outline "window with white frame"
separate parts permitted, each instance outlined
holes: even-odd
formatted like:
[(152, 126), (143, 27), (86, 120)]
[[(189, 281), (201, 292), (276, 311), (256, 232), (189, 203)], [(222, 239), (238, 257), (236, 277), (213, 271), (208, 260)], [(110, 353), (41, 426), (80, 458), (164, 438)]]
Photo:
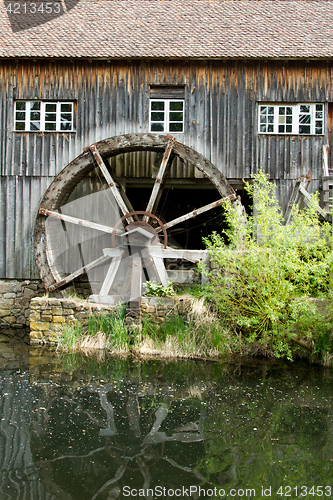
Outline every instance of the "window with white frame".
[(315, 104), (303, 103), (301, 104), (259, 104), (259, 115), (258, 132), (266, 134), (285, 134), (302, 135), (306, 134), (315, 135), (320, 135), (324, 134), (324, 104)]
[(40, 131), (51, 132), (64, 132), (73, 131), (73, 102), (49, 102), (33, 100), (35, 101), (15, 101), (15, 114), (14, 118), (15, 126), (15, 131), (32, 131), (36, 132)]
[(150, 99), (150, 122), (149, 129), (151, 132), (178, 133), (184, 133), (184, 99)]

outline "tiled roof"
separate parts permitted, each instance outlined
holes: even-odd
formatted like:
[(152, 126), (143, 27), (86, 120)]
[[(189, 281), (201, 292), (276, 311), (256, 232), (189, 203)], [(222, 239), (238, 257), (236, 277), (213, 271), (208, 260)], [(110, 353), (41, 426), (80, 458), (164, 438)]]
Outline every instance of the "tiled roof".
[[(333, 0), (71, 0), (65, 0), (68, 12), (46, 22), (41, 13), (31, 14), (29, 20), (23, 12), (9, 15), (5, 11), (11, 1), (2, 0), (0, 4), (0, 57), (109, 58), (328, 58), (333, 56)], [(47, 3), (54, 9), (55, 1)]]

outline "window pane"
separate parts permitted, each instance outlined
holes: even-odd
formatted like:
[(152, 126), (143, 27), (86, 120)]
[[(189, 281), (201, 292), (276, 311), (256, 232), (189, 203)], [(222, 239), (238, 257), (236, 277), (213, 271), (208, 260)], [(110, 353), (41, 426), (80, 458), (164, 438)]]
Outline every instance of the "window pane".
[(292, 115), (292, 108), (291, 107), (287, 107), (286, 110), (286, 114), (288, 115)]
[(56, 129), (56, 123), (50, 122), (46, 123), (45, 124), (45, 130), (48, 131), (55, 131)]
[(311, 122), (311, 116), (309, 115), (300, 115), (299, 119), (299, 123), (302, 124), (310, 124)]
[(46, 113), (45, 116), (45, 121), (50, 122), (56, 122), (56, 114), (50, 113)]
[(316, 118), (323, 118), (323, 112), (321, 111), (316, 111)]
[(30, 131), (39, 131), (40, 129), (40, 122), (36, 122), (38, 121), (34, 122), (30, 122)]
[(183, 109), (183, 102), (174, 102), (170, 101), (170, 103), (169, 107), (170, 111), (182, 111)]
[(169, 131), (172, 132), (182, 132), (183, 130), (183, 123), (170, 123), (169, 126)]
[(30, 106), (30, 109), (33, 110), (40, 110), (41, 104), (41, 102), (39, 101), (35, 101), (37, 102), (32, 102)]
[(278, 129), (279, 131), (279, 133), (284, 133), (285, 132), (285, 128), (284, 125), (279, 125)]
[(151, 104), (151, 110), (164, 110), (165, 108), (165, 103), (163, 101), (155, 102), (157, 101), (152, 101)]
[(310, 134), (311, 130), (310, 129), (310, 125), (299, 125), (299, 133), (302, 134)]
[(32, 120), (39, 121), (40, 119), (40, 112), (38, 111), (33, 111), (35, 112), (31, 112), (30, 115), (30, 119)]
[(267, 114), (267, 107), (265, 106), (261, 106), (260, 109), (260, 113), (263, 114)]
[(16, 120), (25, 120), (25, 112), (23, 112), (19, 111), (21, 112), (16, 112)]
[(268, 125), (267, 130), (269, 132), (273, 132), (274, 130), (273, 129), (273, 125)]
[(25, 107), (26, 103), (24, 102), (16, 102), (16, 110), (25, 110), (26, 106)]
[(16, 122), (15, 126), (15, 130), (20, 130), (18, 131), (25, 130), (25, 122)]
[(70, 130), (72, 129), (71, 122), (62, 122), (60, 126), (61, 126), (61, 130)]
[[(261, 115), (260, 118), (260, 123), (266, 123), (267, 121), (267, 116), (265, 115)], [(269, 116), (269, 120), (271, 118), (273, 118)]]
[(151, 115), (151, 120), (154, 121), (162, 121), (163, 123), (164, 119), (164, 112), (152, 112)]
[(266, 129), (266, 125), (264, 124), (262, 125), (260, 125), (260, 132), (266, 132), (267, 130)]
[(270, 115), (268, 115), (267, 119), (268, 123), (274, 123), (274, 116)]
[(72, 112), (72, 105), (69, 103), (65, 103), (67, 104), (61, 104), (61, 112)]
[(62, 113), (61, 116), (61, 121), (70, 121), (71, 123), (72, 119), (72, 115), (69, 113)]
[(310, 111), (310, 105), (301, 105), (300, 107), (300, 111), (303, 113), (309, 113)]
[(318, 111), (322, 111), (323, 109), (323, 105), (321, 104), (317, 104), (316, 107), (317, 112)]
[(151, 123), (151, 131), (156, 132), (163, 132), (164, 130), (164, 123)]
[(270, 106), (269, 108), (268, 106), (268, 114), (270, 114), (274, 115), (274, 107)]
[(279, 110), (279, 115), (285, 115), (285, 107), (280, 107)]
[(288, 124), (292, 124), (292, 116), (288, 116), (287, 114), (286, 119), (286, 123)]
[(292, 133), (292, 125), (286, 125), (286, 132), (288, 133)]
[(318, 134), (322, 134), (323, 132), (322, 121), (316, 121), (315, 133)]
[(169, 117), (170, 120), (173, 121), (183, 121), (183, 112), (170, 112)]
[(56, 104), (54, 103), (47, 103), (45, 106), (45, 111), (48, 112), (56, 112)]

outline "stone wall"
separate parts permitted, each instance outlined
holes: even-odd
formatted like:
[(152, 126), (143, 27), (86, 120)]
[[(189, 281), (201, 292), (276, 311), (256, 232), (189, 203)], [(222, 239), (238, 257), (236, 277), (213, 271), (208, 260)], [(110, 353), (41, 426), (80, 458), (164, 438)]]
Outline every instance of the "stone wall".
[(54, 344), (65, 325), (70, 326), (79, 321), (83, 328), (87, 326), (89, 317), (103, 313), (112, 310), (111, 306), (92, 303), (82, 300), (78, 300), (63, 298), (52, 298), (43, 297), (39, 298), (32, 298), (30, 306), (30, 344)]
[(40, 280), (28, 281), (30, 280), (0, 280), (0, 334), (4, 340), (5, 336), (9, 338), (15, 338), (13, 337), (24, 338), (27, 334), (27, 327), (29, 326), (30, 302), (33, 297), (39, 296), (45, 294), (45, 289)]
[[(112, 310), (112, 306), (92, 303), (82, 300), (78, 300), (63, 298), (59, 299), (53, 298), (42, 297), (32, 299), (30, 313), (30, 343), (33, 345), (49, 345), (55, 344), (65, 325), (73, 325), (77, 322), (81, 324), (84, 329), (87, 326), (89, 317), (93, 315), (99, 315)], [(160, 323), (164, 321), (166, 317), (176, 313), (186, 315), (187, 305), (186, 299), (179, 298), (178, 300), (166, 298), (150, 297), (143, 297), (141, 300), (141, 312), (150, 316), (152, 320)]]

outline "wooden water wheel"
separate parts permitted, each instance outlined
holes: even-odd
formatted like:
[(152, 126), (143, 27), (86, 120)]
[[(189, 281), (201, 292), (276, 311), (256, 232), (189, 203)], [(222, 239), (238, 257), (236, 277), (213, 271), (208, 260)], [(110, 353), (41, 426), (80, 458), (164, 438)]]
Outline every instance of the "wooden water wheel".
[[(76, 278), (96, 268), (102, 267), (105, 273), (98, 292), (91, 296), (91, 300), (103, 303), (114, 303), (114, 297), (110, 292), (126, 250), (132, 272), (131, 295), (142, 295), (142, 269), (150, 268), (154, 270), (154, 275), (166, 287), (168, 283), (168, 277), (164, 265), (164, 259), (169, 258), (185, 259), (194, 262), (207, 259), (207, 252), (203, 250), (174, 249), (168, 246), (168, 231), (175, 226), (223, 204), (226, 199), (236, 200), (235, 192), (218, 169), (208, 160), (191, 148), (176, 141), (173, 137), (150, 134), (129, 134), (110, 138), (91, 145), (60, 172), (53, 181), (41, 201), (36, 222), (35, 241), (36, 260), (41, 277), (48, 291), (60, 289)], [(214, 186), (218, 192), (216, 200), (164, 223), (156, 216), (167, 170), (175, 156), (197, 168)], [(135, 210), (111, 167), (111, 159), (125, 152), (150, 151), (161, 153), (162, 157), (145, 210)], [(77, 209), (78, 213), (66, 214), (63, 208), (79, 184), (95, 170), (111, 194), (115, 202), (118, 215), (112, 223), (108, 222), (106, 210), (103, 209), (103, 220), (82, 216), (84, 209)], [(100, 232), (104, 238), (102, 246), (90, 261), (81, 260), (81, 265), (70, 271), (62, 269), (58, 257), (63, 245), (54, 237), (49, 237), (47, 231), (48, 221), (56, 221), (62, 225), (52, 231), (59, 234), (61, 226), (68, 238), (67, 227), (76, 226), (98, 235)]]

